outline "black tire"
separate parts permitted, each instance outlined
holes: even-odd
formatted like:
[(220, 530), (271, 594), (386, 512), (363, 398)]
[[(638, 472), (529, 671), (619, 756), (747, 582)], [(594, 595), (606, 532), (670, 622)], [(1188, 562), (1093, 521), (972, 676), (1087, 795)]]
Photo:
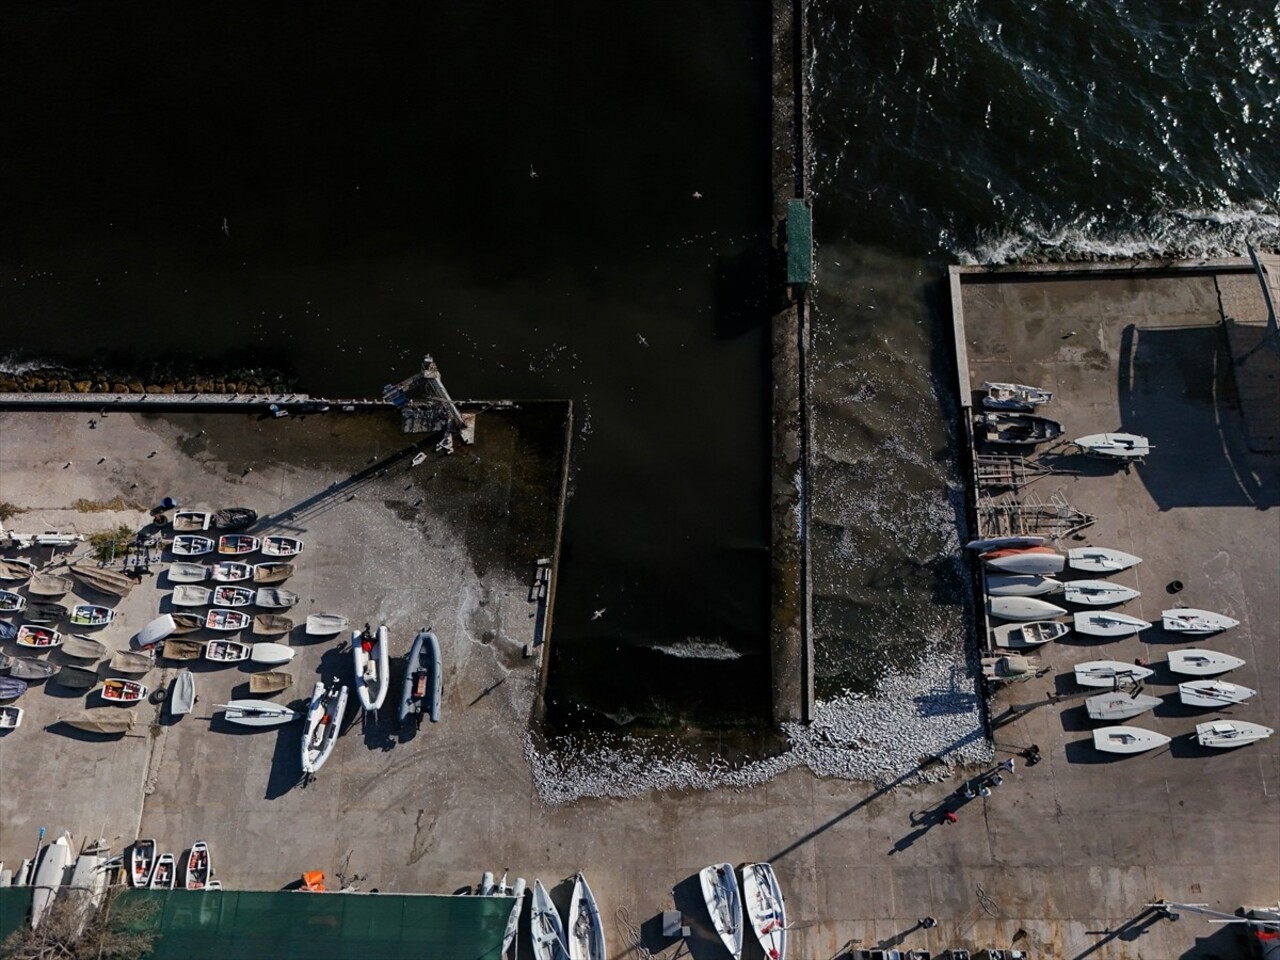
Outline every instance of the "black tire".
[(164, 702), (167, 698), (167, 690), (160, 688), (153, 691), (150, 695), (149, 699), (151, 703), (158, 705)]

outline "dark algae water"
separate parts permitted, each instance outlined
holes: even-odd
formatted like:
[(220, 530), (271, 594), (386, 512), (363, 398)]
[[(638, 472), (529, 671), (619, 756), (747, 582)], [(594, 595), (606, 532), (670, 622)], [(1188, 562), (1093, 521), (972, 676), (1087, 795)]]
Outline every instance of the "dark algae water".
[[(320, 395), (371, 394), (433, 353), (457, 397), (572, 397), (579, 417), (550, 686), (551, 720), (559, 727), (737, 725), (766, 715), (768, 368), (766, 276), (769, 207), (769, 7), (758, 0), (532, 5), (490, 1), (423, 6), (315, 4), (295, 10), (240, 3), (204, 8), (70, 2), (1, 12), (0, 305), (12, 366), (37, 359), (148, 358), (170, 354), (269, 357), (293, 367), (301, 388)], [(908, 669), (920, 641), (962, 640), (965, 620), (953, 554), (960, 489), (954, 466), (941, 277), (947, 262), (1225, 255), (1279, 242), (1280, 17), (1274, 4), (1243, 2), (816, 2), (810, 7), (815, 229), (818, 246), (814, 341), (814, 575), (819, 692), (871, 691), (888, 672)]]
[(299, 9), (238, 2), (209, 8), (75, 2), (8, 9), (0, 16), (3, 144), (0, 148), (0, 305), (9, 368), (40, 359), (149, 363), (156, 356), (209, 355), (237, 365), (247, 356), (293, 369), (299, 389), (324, 396), (369, 395), (414, 371), (423, 353), (433, 353), (457, 398), (572, 398), (578, 420), (551, 678), (551, 718), (561, 724), (670, 723), (689, 713), (730, 723), (767, 712), (767, 663), (762, 656), (767, 598), (767, 315), (764, 285), (769, 215), (768, 6), (758, 0), (644, 4), (466, 2), (443, 4), (312, 4)]

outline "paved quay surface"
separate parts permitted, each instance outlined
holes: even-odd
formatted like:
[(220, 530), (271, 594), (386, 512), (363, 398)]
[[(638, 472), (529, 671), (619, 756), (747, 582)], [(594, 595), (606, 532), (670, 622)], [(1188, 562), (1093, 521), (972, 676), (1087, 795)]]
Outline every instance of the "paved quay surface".
[[(334, 608), (357, 621), (387, 619), (401, 655), (420, 624), (432, 623), (446, 645), (445, 719), (403, 739), (388, 722), (356, 717), (314, 784), (298, 784), (297, 728), (241, 735), (208, 709), (246, 681), (236, 666), (201, 669), (196, 714), (143, 736), (92, 742), (41, 728), (80, 701), (37, 688), (23, 699), (32, 712), (22, 729), (0, 739), (0, 859), (29, 857), (39, 825), (129, 841), (140, 833), (177, 852), (198, 838), (210, 841), (218, 874), (230, 889), (279, 889), (310, 868), (362, 876), (361, 889), (450, 892), (475, 883), (485, 868), (553, 883), (584, 868), (606, 916), (611, 957), (626, 957), (632, 928), (654, 954), (673, 959), (680, 948), (661, 937), (656, 916), (675, 902), (692, 926), (694, 960), (723, 957), (696, 891), (696, 871), (710, 862), (772, 860), (788, 897), (792, 958), (830, 958), (850, 948), (944, 949), (1016, 946), (1039, 958), (1237, 957), (1234, 932), (1187, 916), (1175, 924), (1144, 911), (1156, 896), (1225, 908), (1276, 900), (1280, 828), (1276, 740), (1208, 756), (1185, 739), (1200, 717), (1168, 702), (1176, 687), (1162, 670), (1148, 688), (1167, 701), (1145, 725), (1176, 736), (1171, 750), (1098, 763), (1077, 700), (1038, 707), (996, 730), (997, 762), (1037, 743), (1045, 760), (1018, 768), (990, 798), (956, 805), (957, 823), (940, 820), (961, 781), (893, 788), (823, 779), (797, 768), (756, 789), (652, 794), (546, 807), (528, 772), (526, 731), (536, 686), (535, 661), (520, 658), (533, 629), (527, 586), (551, 536), (505, 518), (492, 504), (553, 496), (556, 485), (512, 472), (519, 441), (482, 418), (474, 475), (468, 451), (409, 470), (405, 460), (347, 495), (320, 499), (290, 520), (307, 542), (292, 588), (306, 609)], [(1277, 574), (1280, 564), (1276, 463), (1233, 446), (1243, 416), (1218, 388), (1228, 373), (1215, 346), (1213, 279), (1187, 278), (1169, 285), (1131, 280), (967, 284), (965, 306), (973, 380), (1014, 377), (1058, 390), (1053, 410), (1070, 435), (1140, 425), (1158, 444), (1147, 465), (1130, 470), (1054, 474), (1034, 485), (1042, 500), (1056, 491), (1098, 519), (1086, 541), (1136, 552), (1145, 562), (1116, 578), (1144, 590), (1124, 611), (1150, 620), (1178, 600), (1234, 614), (1243, 625), (1204, 644), (1250, 661), (1229, 677), (1261, 692), (1231, 715), (1277, 726)], [(267, 515), (307, 501), (407, 443), (394, 421), (379, 429), (363, 418), (109, 417), (89, 431), (87, 414), (0, 414), (0, 498), (31, 509), (6, 522), (11, 530), (100, 529), (120, 518), (68, 509), (75, 500), (134, 499), (146, 506), (169, 494), (185, 505), (250, 505)], [(993, 707), (1044, 700), (1076, 660), (1107, 656), (1161, 660), (1174, 641), (1155, 628), (1124, 644), (1068, 641), (1043, 654), (1053, 672), (1009, 691)], [(301, 645), (292, 697), (304, 695), (316, 677), (348, 672), (349, 655), (330, 641)], [(123, 601), (117, 645), (155, 614), (166, 586), (158, 576)], [(1137, 377), (1122, 399), (1118, 362)], [(1173, 578), (1187, 585), (1175, 598), (1163, 592)], [(1204, 444), (1208, 424), (1216, 425), (1219, 446)], [(465, 500), (467, 490), (487, 490), (493, 499)]]

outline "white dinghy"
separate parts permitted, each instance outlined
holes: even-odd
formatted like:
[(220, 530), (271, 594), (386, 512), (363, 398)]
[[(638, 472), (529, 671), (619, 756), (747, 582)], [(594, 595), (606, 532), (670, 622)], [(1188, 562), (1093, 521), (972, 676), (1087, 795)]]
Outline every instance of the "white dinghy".
[(1018, 574), (1050, 575), (1062, 572), (1066, 565), (1066, 556), (1049, 547), (1032, 547), (1034, 548), (998, 550), (981, 555), (984, 563), (988, 569), (1005, 573)]
[(182, 583), (176, 586), (171, 596), (171, 601), (174, 606), (185, 607), (203, 606), (209, 604), (212, 591), (210, 589), (193, 584)]
[(737, 879), (731, 863), (720, 863), (704, 867), (698, 874), (704, 900), (714, 927), (732, 957), (736, 960), (741, 957), (744, 935), (742, 919), (742, 901)]
[(1218, 708), (1243, 703), (1256, 694), (1254, 689), (1220, 680), (1206, 679), (1181, 683), (1178, 688), (1181, 703), (1188, 706)]
[(1090, 696), (1085, 702), (1087, 713), (1090, 719), (1114, 722), (1138, 716), (1153, 709), (1163, 702), (1158, 697), (1142, 694), (1130, 694), (1122, 692), (1115, 692)]
[(1176, 674), (1199, 676), (1211, 676), (1229, 671), (1245, 664), (1245, 660), (1231, 655), (1205, 649), (1184, 649), (1170, 652), (1168, 656), (1169, 669)]
[(1124, 603), (1141, 596), (1138, 590), (1119, 584), (1102, 580), (1081, 580), (1066, 582), (1062, 596), (1067, 602), (1090, 606), (1109, 606)]
[(270, 727), (288, 723), (299, 717), (295, 711), (283, 705), (258, 700), (243, 699), (232, 700), (225, 704), (214, 705), (224, 710), (224, 719), (229, 722), (251, 727)]
[(210, 568), (204, 564), (196, 562), (185, 562), (175, 561), (168, 567), (166, 572), (169, 582), (176, 584), (190, 584), (203, 582), (208, 578)]
[(1124, 726), (1105, 726), (1093, 731), (1094, 747), (1100, 751), (1118, 754), (1135, 754), (1166, 745), (1171, 741), (1170, 737), (1144, 728)]
[(569, 907), (566, 934), (570, 960), (606, 960), (606, 951), (603, 922), (596, 902), (583, 874), (580, 870), (575, 877), (574, 889)]
[(33, 929), (37, 928), (56, 897), (65, 879), (65, 873), (72, 860), (70, 834), (65, 832), (54, 841), (44, 846), (41, 852), (31, 885), (34, 889), (32, 894), (30, 924)]
[(1121, 637), (1133, 635), (1152, 626), (1150, 622), (1132, 616), (1106, 611), (1085, 611), (1074, 614), (1073, 625), (1076, 632), (1084, 635), (1104, 637)]
[(1068, 550), (1067, 563), (1071, 569), (1084, 572), (1103, 574), (1118, 572), (1134, 566), (1142, 562), (1140, 557), (1116, 549), (1100, 547), (1083, 547)]
[(988, 613), (993, 617), (1016, 621), (1025, 621), (1048, 620), (1068, 613), (1064, 608), (1033, 597), (989, 596), (987, 600)]
[(1063, 583), (1051, 577), (1028, 574), (1004, 575), (989, 575), (986, 579), (986, 591), (989, 596), (998, 597), (1034, 597), (1058, 592), (1063, 589)]
[(389, 653), (388, 631), (385, 624), (379, 626), (375, 632), (367, 623), (363, 630), (354, 633), (351, 640), (356, 691), (361, 704), (366, 711), (377, 712), (385, 701), (389, 685)]
[(1224, 721), (1220, 720), (1197, 725), (1196, 730), (1197, 740), (1201, 746), (1226, 749), (1246, 745), (1270, 737), (1275, 730), (1260, 724), (1242, 721)]
[(211, 553), (215, 548), (215, 542), (210, 538), (201, 536), (184, 534), (175, 537), (171, 546), (172, 553), (176, 556), (198, 556)]
[(568, 960), (568, 951), (565, 941), (565, 932), (559, 913), (545, 888), (539, 879), (535, 879), (531, 910), (531, 937), (533, 953), (536, 960)]
[(743, 884), (744, 902), (749, 923), (759, 942), (766, 958), (785, 960), (787, 948), (787, 934), (785, 904), (774, 870), (769, 863), (755, 863), (743, 865)]
[(304, 774), (313, 775), (321, 768), (332, 752), (340, 732), (349, 690), (345, 685), (337, 684), (327, 689), (323, 681), (317, 681), (309, 705), (301, 746), (302, 767)]
[(250, 660), (256, 663), (274, 665), (284, 664), (291, 661), (296, 654), (296, 650), (288, 645), (272, 642), (259, 642), (252, 644), (250, 652)]
[(1036, 622), (1007, 624), (996, 627), (993, 631), (995, 645), (1003, 648), (1016, 649), (1036, 647), (1062, 638), (1070, 632), (1070, 627), (1066, 624), (1054, 621), (1034, 621)]
[(971, 550), (983, 553), (1005, 549), (1014, 549), (1044, 546), (1049, 543), (1049, 539), (1043, 536), (1033, 535), (1018, 535), (1012, 536), (972, 540), (965, 544), (965, 549)]
[(1149, 668), (1121, 661), (1109, 660), (1096, 660), (1077, 664), (1074, 668), (1075, 682), (1081, 686), (1113, 688), (1119, 683), (1130, 683), (1143, 680), (1153, 675), (1154, 671)]
[(1209, 611), (1190, 608), (1181, 608), (1162, 611), (1162, 626), (1165, 631), (1200, 635), (1221, 632), (1239, 625), (1239, 621), (1228, 616)]
[(330, 636), (338, 634), (347, 628), (349, 622), (347, 617), (341, 615), (328, 613), (312, 614), (307, 617), (305, 628), (305, 633), (310, 636)]
[(1121, 460), (1140, 460), (1146, 457), (1153, 448), (1146, 436), (1124, 433), (1101, 433), (1078, 438), (1072, 442), (1088, 455)]
[(159, 643), (174, 633), (177, 625), (173, 615), (164, 614), (148, 623), (138, 634), (134, 641), (139, 648), (146, 648)]

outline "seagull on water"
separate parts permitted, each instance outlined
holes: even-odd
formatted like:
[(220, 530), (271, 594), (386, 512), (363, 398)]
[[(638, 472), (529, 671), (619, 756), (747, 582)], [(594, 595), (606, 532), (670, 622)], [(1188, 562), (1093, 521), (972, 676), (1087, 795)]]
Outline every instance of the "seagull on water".
[(593, 612), (591, 619), (594, 621), (602, 618), (606, 611), (606, 608), (602, 608)]

